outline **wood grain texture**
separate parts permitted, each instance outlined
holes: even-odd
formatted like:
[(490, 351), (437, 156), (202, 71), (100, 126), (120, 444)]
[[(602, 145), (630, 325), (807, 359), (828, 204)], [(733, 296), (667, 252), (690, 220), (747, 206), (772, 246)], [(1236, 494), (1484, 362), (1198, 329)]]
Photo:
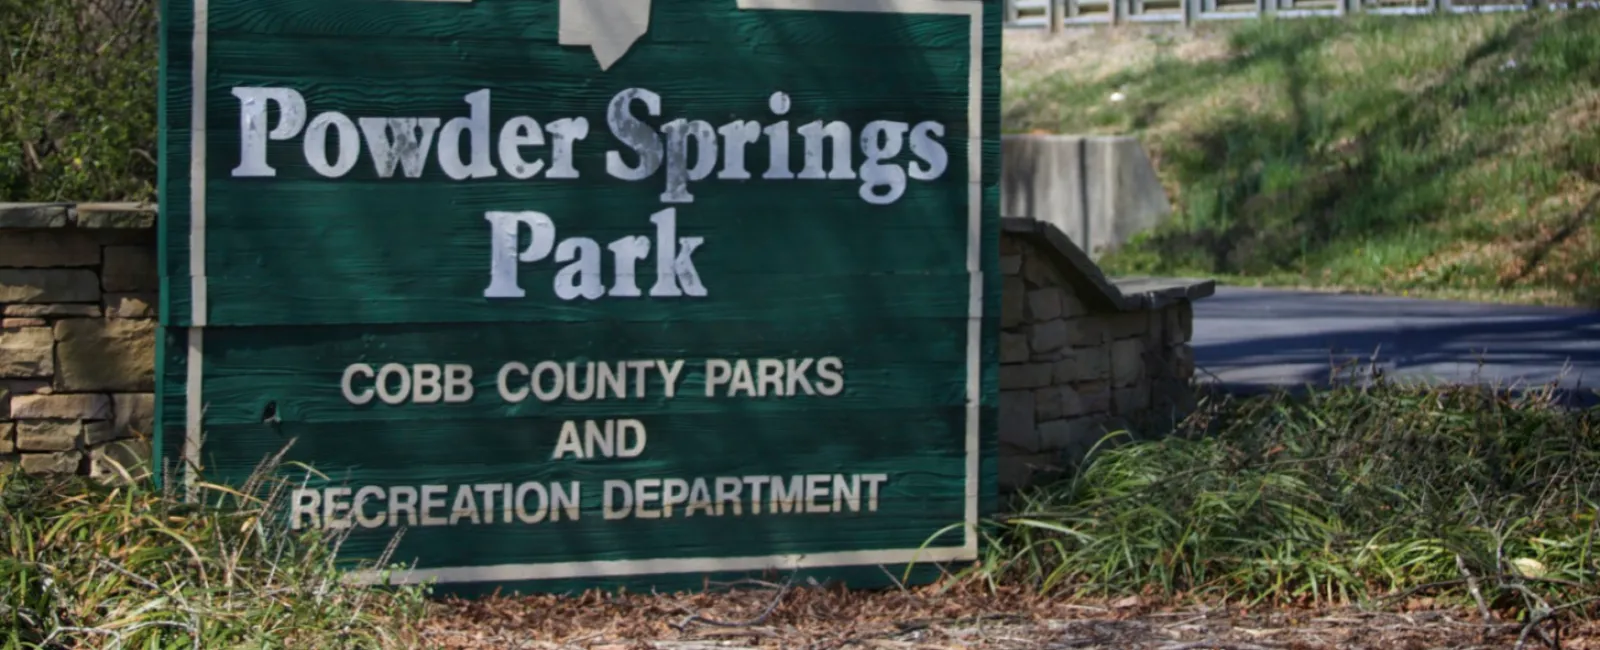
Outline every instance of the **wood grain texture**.
[[(604, 73), (588, 49), (557, 44), (558, 3), (509, 0), (439, 3), (380, 0), (209, 0), (204, 123), (191, 120), (194, 0), (164, 0), (162, 10), (162, 335), (158, 348), (158, 458), (182, 459), (190, 404), (203, 403), (201, 460), (206, 478), (236, 484), (264, 457), (293, 442), (288, 456), (328, 474), (306, 486), (322, 498), (339, 485), (383, 491), (362, 514), (385, 517), (383, 525), (356, 529), (343, 551), (351, 559), (380, 553), (405, 515), (404, 490), (468, 485), (580, 484), (575, 520), (526, 522), (478, 492), (475, 512), (496, 521), (407, 527), (395, 559), (430, 567), (531, 566), (621, 560), (739, 557), (914, 549), (966, 515), (970, 489), (984, 514), (994, 508), (997, 404), (1000, 2), (983, 2), (981, 45), (967, 16), (736, 10), (734, 0), (655, 0), (649, 32)], [(862, 200), (860, 178), (765, 180), (770, 147), (764, 139), (745, 148), (749, 180), (692, 179), (693, 202), (664, 204), (665, 171), (631, 182), (608, 174), (607, 152), (637, 159), (607, 127), (607, 103), (628, 88), (647, 88), (661, 96), (661, 115), (643, 119), (652, 131), (678, 117), (719, 126), (737, 120), (790, 124), (790, 168), (803, 168), (803, 123), (839, 121), (849, 127), (851, 176), (862, 176), (861, 129), (874, 120), (940, 123), (948, 167), (934, 180), (906, 180), (904, 195), (886, 206)], [(303, 131), (265, 146), (271, 177), (235, 177), (243, 149), (240, 86), (291, 88), (305, 99), (307, 120), (333, 110), (351, 118), (468, 117), (467, 94), (488, 88), (491, 178), (449, 179), (434, 139), (417, 177), (381, 177), (365, 140), (349, 173), (328, 178), (308, 163)], [(604, 251), (599, 277), (606, 288), (622, 277), (605, 245), (625, 237), (648, 237), (652, 250), (631, 275), (646, 293), (656, 279), (657, 234), (650, 215), (676, 207), (676, 238), (704, 238), (691, 257), (706, 296), (558, 299), (556, 256), (516, 265), (524, 298), (486, 299), (493, 242), (486, 211), (537, 211), (550, 215), (558, 240), (589, 237)], [(606, 516), (605, 482), (810, 476), (863, 490), (859, 476), (883, 476), (875, 506), (737, 516), (679, 509), (676, 517)], [(659, 383), (621, 399), (507, 402), (498, 392), (497, 373), (506, 363), (683, 360), (670, 400)], [(459, 364), (472, 369), (472, 400), (459, 403), (350, 404), (339, 384), (350, 364)], [(842, 362), (843, 389), (835, 395), (707, 396), (707, 359), (824, 359)], [(581, 116), (590, 126), (570, 158), (578, 178), (511, 178), (496, 145), (501, 126), (518, 115), (548, 123)], [(609, 419), (638, 421), (649, 437), (638, 457), (553, 458), (565, 426)], [(190, 142), (202, 132), (206, 143), (203, 276), (191, 265)], [(613, 584), (691, 586), (718, 570), (714, 561), (699, 573), (505, 583), (539, 590)], [(188, 337), (196, 304), (205, 305), (204, 353), (191, 369)], [(908, 143), (884, 162), (904, 169), (918, 159)], [(977, 475), (968, 476), (969, 431), (978, 430)], [(549, 143), (520, 149), (528, 159), (552, 160)], [(969, 129), (969, 100), (977, 90), (981, 133)], [(962, 546), (959, 529), (935, 540), (934, 547)], [(981, 173), (966, 173), (974, 135)], [(788, 97), (787, 113), (774, 115), (771, 95)], [(983, 52), (976, 86), (972, 74), (974, 44)], [(266, 114), (268, 129), (285, 117), (274, 104)], [(975, 195), (980, 219), (975, 238), (969, 212)]]
[[(537, 2), (503, 3), (474, 7), (438, 5), (392, 10), (392, 0), (349, 0), (337, 3), (312, 3), (299, 0), (228, 0), (214, 3), (213, 28), (216, 32), (307, 37), (399, 37), (432, 39), (511, 40), (553, 44), (557, 43), (558, 3)], [(936, 49), (967, 50), (968, 25), (962, 20), (927, 20), (918, 16), (886, 14), (861, 14), (842, 21), (808, 12), (741, 12), (733, 10), (733, 1), (705, 4), (699, 2), (653, 2), (650, 31), (640, 44), (715, 43), (730, 48), (780, 44), (806, 48), (891, 46), (917, 52)]]

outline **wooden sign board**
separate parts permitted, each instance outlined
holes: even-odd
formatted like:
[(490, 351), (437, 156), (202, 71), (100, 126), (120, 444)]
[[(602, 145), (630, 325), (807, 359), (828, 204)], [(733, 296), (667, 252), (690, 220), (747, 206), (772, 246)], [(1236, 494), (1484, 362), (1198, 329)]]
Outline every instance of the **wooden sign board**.
[(612, 579), (685, 584), (704, 575), (779, 569), (827, 570), (975, 559), (978, 522), (993, 498), (999, 294), (997, 204), (1000, 1), (965, 0), (166, 0), (163, 7), (162, 180), (163, 285), (159, 420), (161, 459), (194, 468), (209, 482), (235, 483), (292, 440), (287, 457), (327, 474), (288, 495), (283, 512), (291, 526), (351, 529), (344, 555), (375, 558), (403, 528), (394, 559), (417, 565), (393, 579), (483, 586), (600, 584)]

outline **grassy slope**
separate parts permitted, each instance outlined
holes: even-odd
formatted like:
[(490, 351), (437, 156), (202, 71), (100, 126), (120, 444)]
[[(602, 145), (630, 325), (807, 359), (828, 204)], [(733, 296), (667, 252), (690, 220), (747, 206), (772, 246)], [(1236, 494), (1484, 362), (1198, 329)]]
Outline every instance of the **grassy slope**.
[(1005, 102), (1008, 132), (1139, 133), (1152, 154), (1178, 214), (1170, 223), (1102, 261), (1114, 273), (1204, 274), (1237, 283), (1310, 286), (1520, 302), (1600, 305), (1600, 36), (1600, 12), (1585, 11), (1541, 17), (1510, 15), (1276, 21), (1205, 27), (1193, 32), (1154, 28), (1081, 33), (1052, 40), (1035, 34), (1008, 33)]

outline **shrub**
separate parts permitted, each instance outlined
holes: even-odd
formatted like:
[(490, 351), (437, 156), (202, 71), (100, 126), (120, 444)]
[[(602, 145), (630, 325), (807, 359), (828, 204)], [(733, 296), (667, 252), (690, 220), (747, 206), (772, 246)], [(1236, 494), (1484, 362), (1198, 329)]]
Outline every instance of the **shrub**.
[(125, 200), (153, 200), (156, 172), (158, 37), (155, 0), (0, 0), (0, 75), (0, 193), (0, 201)]

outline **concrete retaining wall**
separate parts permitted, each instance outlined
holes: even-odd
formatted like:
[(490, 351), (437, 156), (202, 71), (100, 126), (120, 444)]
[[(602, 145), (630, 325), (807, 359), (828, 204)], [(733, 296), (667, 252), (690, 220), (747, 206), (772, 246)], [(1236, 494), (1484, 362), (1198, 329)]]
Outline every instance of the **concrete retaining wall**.
[(1171, 213), (1170, 204), (1150, 159), (1137, 138), (1119, 136), (1007, 135), (1002, 140), (1002, 217), (1033, 218), (1056, 226), (1093, 259), (1157, 225)]

